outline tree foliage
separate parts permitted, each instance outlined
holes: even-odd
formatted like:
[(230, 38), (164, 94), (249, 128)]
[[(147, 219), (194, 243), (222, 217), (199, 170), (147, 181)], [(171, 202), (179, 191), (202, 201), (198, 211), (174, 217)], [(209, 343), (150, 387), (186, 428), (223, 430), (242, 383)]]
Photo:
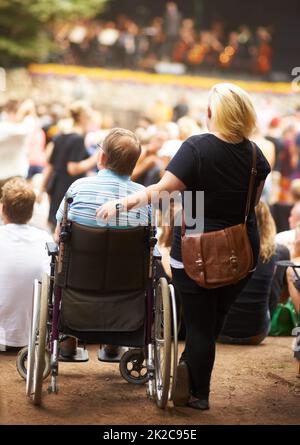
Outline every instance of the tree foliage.
[(43, 60), (54, 45), (48, 31), (48, 26), (59, 20), (74, 20), (80, 18), (92, 18), (101, 12), (107, 0), (0, 0), (0, 66), (7, 66), (13, 64), (21, 64), (28, 61)]

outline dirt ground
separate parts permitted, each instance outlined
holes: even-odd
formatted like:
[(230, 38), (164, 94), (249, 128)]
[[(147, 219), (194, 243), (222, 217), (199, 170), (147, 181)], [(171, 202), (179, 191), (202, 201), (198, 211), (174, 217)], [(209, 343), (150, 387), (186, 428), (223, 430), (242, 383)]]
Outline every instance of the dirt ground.
[(164, 411), (156, 407), (153, 401), (146, 399), (146, 387), (128, 384), (120, 375), (117, 365), (98, 362), (96, 352), (97, 346), (89, 346), (90, 362), (80, 364), (60, 363), (59, 380), (60, 390), (57, 395), (47, 393), (45, 383), (43, 403), (43, 407), (35, 407), (26, 399), (24, 382), (16, 371), (15, 363), (16, 353), (0, 352), (0, 424), (97, 424), (111, 425), (116, 424), (192, 425), (211, 424), (300, 424), (300, 379), (296, 378), (298, 364), (294, 361), (291, 347), (292, 338), (269, 338), (259, 347), (218, 345), (216, 364), (212, 382), (211, 409), (203, 413), (189, 408), (174, 408), (172, 404)]

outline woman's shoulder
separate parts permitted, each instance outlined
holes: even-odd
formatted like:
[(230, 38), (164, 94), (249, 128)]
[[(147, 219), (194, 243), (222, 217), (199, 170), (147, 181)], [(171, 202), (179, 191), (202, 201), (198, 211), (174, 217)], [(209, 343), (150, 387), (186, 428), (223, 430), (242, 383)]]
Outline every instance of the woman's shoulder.
[(209, 141), (213, 141), (214, 137), (212, 134), (207, 132), (208, 133), (203, 133), (191, 136), (187, 139), (186, 139), (185, 143), (187, 143), (191, 145), (196, 147), (200, 147), (205, 146), (205, 144), (209, 139)]
[(182, 147), (188, 148), (194, 153), (197, 155), (201, 155), (210, 154), (214, 145), (216, 145), (214, 136), (210, 133), (203, 133), (195, 135), (194, 135), (190, 137), (183, 142)]

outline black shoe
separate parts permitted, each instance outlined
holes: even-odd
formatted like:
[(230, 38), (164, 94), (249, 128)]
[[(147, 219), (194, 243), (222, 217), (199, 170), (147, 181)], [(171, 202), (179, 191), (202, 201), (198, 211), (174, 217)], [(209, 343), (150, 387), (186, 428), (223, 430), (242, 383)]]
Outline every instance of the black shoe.
[(77, 352), (77, 347), (78, 343), (76, 338), (71, 336), (66, 336), (60, 341), (59, 346), (59, 351), (61, 356), (65, 358), (69, 358), (75, 356)]
[(175, 388), (174, 392), (173, 401), (174, 406), (186, 406), (188, 401), (190, 397), (190, 383), (189, 372), (188, 367), (185, 361), (181, 361), (177, 367), (177, 374)]
[(110, 345), (108, 344), (104, 346), (104, 350), (107, 355), (111, 357), (117, 357), (115, 356), (119, 355), (121, 348), (119, 346), (115, 345)]
[(188, 406), (194, 409), (203, 410), (209, 410), (209, 403), (207, 399), (196, 399), (198, 400), (194, 400), (187, 403), (187, 407)]

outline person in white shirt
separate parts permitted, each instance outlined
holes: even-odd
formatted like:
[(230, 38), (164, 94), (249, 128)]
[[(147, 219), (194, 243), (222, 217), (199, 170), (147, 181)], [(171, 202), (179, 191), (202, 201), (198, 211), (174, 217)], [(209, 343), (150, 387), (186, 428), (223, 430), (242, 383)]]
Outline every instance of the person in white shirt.
[(300, 233), (297, 233), (300, 228), (300, 203), (296, 203), (293, 207), (290, 214), (289, 221), (290, 230), (284, 231), (277, 234), (275, 238), (276, 243), (286, 246), (289, 250), (292, 258), (294, 257), (294, 246), (296, 239), (300, 237)]
[(2, 217), (4, 225), (0, 226), (0, 342), (2, 351), (7, 347), (22, 347), (27, 345), (32, 306), (33, 283), (35, 278), (41, 280), (43, 272), (48, 272), (50, 262), (45, 247), (45, 243), (53, 241), (52, 237), (45, 231), (31, 226), (27, 223), (31, 219), (35, 200), (35, 193), (26, 180), (19, 178), (14, 178), (5, 183), (2, 189)]
[(4, 184), (9, 178), (18, 176), (26, 178), (28, 173), (29, 165), (28, 155), (26, 147), (26, 141), (28, 136), (32, 130), (31, 125), (22, 120), (19, 110), (24, 110), (22, 106), (18, 109), (18, 104), (14, 101), (8, 101), (1, 116), (0, 127), (0, 154), (1, 158), (0, 169), (0, 186)]

